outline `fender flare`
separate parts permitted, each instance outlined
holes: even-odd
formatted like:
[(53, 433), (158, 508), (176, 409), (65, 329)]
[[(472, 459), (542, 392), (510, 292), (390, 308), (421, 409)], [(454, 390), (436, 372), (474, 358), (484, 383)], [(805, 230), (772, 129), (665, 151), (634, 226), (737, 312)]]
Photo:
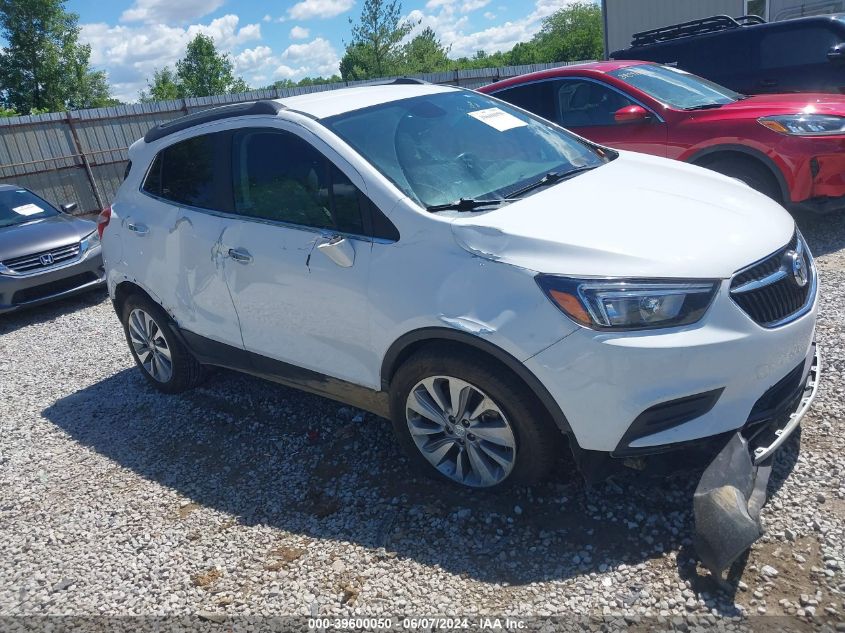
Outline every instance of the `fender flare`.
[(791, 195), (783, 172), (771, 158), (759, 150), (744, 145), (736, 144), (719, 144), (701, 149), (684, 159), (684, 162), (695, 164), (711, 155), (728, 152), (742, 154), (758, 161), (764, 165), (775, 179), (781, 192), (781, 197), (785, 204), (791, 203)]
[(392, 378), (399, 365), (403, 354), (413, 345), (423, 343), (452, 342), (466, 345), (492, 357), (517, 376), (538, 398), (560, 431), (569, 437), (573, 445), (578, 443), (565, 416), (560, 407), (540, 380), (520, 361), (509, 353), (492, 343), (478, 336), (450, 328), (438, 327), (425, 327), (404, 334), (391, 344), (383, 358), (381, 369), (382, 390), (388, 392)]

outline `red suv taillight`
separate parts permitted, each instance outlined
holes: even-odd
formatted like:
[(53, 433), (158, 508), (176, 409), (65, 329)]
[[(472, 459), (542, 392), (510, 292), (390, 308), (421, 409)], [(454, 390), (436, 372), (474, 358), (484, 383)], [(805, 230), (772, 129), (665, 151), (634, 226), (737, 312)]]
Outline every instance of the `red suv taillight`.
[(111, 207), (109, 206), (100, 213), (97, 220), (97, 231), (100, 239), (102, 239), (104, 230), (108, 225), (110, 221), (111, 217)]

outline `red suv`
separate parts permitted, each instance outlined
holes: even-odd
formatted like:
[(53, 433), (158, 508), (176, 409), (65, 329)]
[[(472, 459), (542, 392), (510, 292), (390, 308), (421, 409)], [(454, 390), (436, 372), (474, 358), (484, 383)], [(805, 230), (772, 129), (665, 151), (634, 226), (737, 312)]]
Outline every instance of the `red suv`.
[(559, 124), (591, 140), (614, 148), (642, 152), (689, 162), (735, 177), (789, 207), (822, 212), (845, 210), (845, 96), (829, 94), (777, 94), (746, 96), (676, 68), (638, 61), (611, 61), (571, 66), (524, 75), (486, 86), (479, 89)]

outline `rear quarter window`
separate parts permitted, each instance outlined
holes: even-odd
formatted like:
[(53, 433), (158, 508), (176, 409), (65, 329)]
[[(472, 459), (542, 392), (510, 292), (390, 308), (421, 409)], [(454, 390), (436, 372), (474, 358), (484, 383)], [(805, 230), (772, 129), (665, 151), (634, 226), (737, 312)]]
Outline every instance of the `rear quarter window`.
[(827, 63), (827, 54), (832, 47), (840, 42), (841, 38), (831, 29), (820, 26), (809, 26), (768, 32), (763, 36), (760, 43), (760, 69), (769, 69)]

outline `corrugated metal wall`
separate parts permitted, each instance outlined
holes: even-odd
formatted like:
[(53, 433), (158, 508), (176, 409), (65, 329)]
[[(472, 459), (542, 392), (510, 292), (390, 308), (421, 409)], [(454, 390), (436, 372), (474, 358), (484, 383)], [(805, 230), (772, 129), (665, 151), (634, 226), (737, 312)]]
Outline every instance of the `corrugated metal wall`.
[(744, 0), (603, 0), (606, 8), (607, 54), (630, 46), (633, 33), (719, 14), (738, 16), (743, 14), (745, 6)]
[[(366, 84), (374, 81), (359, 81), (289, 89), (254, 91), (249, 93), (140, 104), (31, 116), (0, 118), (0, 183), (14, 183), (29, 188), (56, 205), (73, 201), (78, 203), (80, 213), (97, 211), (109, 205), (122, 181), (126, 164), (128, 147), (152, 127), (188, 113), (224, 104), (270, 98), (279, 98)], [(414, 76), (433, 83), (476, 88), (500, 79), (579, 62), (569, 62), (423, 74)]]

